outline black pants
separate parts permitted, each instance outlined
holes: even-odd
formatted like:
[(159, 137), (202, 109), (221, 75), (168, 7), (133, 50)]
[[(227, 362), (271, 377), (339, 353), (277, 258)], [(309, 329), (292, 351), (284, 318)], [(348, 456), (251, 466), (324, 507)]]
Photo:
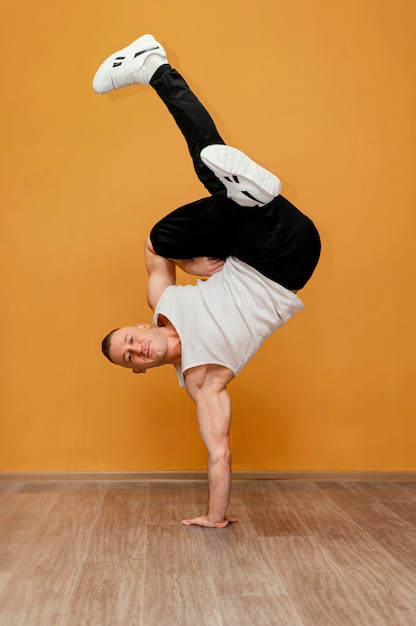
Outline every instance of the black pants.
[(182, 259), (204, 256), (223, 258), (232, 255), (247, 263), (269, 278), (289, 289), (296, 290), (301, 289), (312, 275), (320, 256), (320, 237), (312, 221), (281, 195), (263, 207), (241, 207), (227, 197), (224, 186), (200, 159), (201, 149), (212, 144), (224, 144), (211, 117), (176, 70), (166, 64), (158, 69), (151, 81), (152, 86), (170, 111), (186, 140), (196, 173), (211, 195), (177, 209), (158, 222), (153, 228), (150, 235), (153, 247), (156, 253), (167, 258)]

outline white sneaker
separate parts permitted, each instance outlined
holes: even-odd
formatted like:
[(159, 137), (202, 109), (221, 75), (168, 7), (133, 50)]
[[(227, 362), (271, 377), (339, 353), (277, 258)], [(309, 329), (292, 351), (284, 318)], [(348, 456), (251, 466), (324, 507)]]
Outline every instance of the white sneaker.
[(281, 188), (281, 182), (276, 176), (260, 166), (239, 150), (225, 145), (216, 144), (207, 146), (202, 150), (200, 155), (203, 162), (226, 187), (228, 197), (241, 206), (263, 206), (279, 195)]
[[(143, 84), (148, 85), (150, 80), (158, 66), (167, 63), (167, 58), (164, 48), (149, 34), (145, 34), (125, 48), (109, 56), (102, 64), (97, 71), (93, 80), (93, 88), (95, 92), (101, 94), (133, 84)], [(152, 55), (156, 55), (161, 58), (156, 59), (156, 63), (145, 63), (146, 59)]]

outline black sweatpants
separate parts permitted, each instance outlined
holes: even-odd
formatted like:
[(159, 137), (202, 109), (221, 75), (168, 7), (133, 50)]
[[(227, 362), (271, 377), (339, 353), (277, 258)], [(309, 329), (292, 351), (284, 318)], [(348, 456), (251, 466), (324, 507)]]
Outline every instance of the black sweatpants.
[(241, 207), (227, 197), (224, 186), (200, 159), (201, 149), (212, 144), (224, 144), (211, 117), (178, 72), (166, 64), (157, 70), (150, 83), (170, 111), (186, 140), (196, 173), (211, 195), (206, 198), (180, 207), (161, 220), (153, 227), (150, 236), (154, 250), (159, 255), (167, 258), (182, 259), (204, 256), (223, 258), (234, 256), (247, 263), (272, 280), (291, 290), (301, 289), (312, 275), (320, 256), (320, 240), (318, 232), (311, 220), (280, 195), (263, 207)]

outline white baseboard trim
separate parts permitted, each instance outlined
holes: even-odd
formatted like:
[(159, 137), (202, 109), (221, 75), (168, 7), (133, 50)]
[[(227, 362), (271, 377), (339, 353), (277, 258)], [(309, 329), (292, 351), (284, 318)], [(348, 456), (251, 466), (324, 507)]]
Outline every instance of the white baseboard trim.
[[(206, 481), (206, 471), (165, 471), (99, 472), (81, 471), (79, 472), (0, 472), (0, 482), (32, 482), (150, 482), (193, 481)], [(351, 481), (382, 482), (416, 482), (416, 471), (283, 471), (233, 471), (233, 481), (301, 481), (305, 482), (322, 481), (328, 482)]]

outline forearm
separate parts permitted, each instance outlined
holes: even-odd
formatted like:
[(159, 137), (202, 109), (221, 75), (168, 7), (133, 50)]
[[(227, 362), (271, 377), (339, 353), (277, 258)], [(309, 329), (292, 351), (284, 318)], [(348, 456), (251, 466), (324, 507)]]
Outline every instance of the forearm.
[(209, 488), (207, 519), (214, 524), (223, 522), (226, 518), (226, 513), (230, 499), (231, 487), (231, 456), (229, 452), (225, 454), (217, 457), (209, 454), (208, 461), (208, 490)]
[(224, 264), (224, 260), (210, 257), (196, 257), (189, 259), (168, 259), (183, 271), (189, 274), (207, 277), (211, 276), (221, 270)]
[(230, 498), (231, 484), (231, 457), (229, 441), (229, 428), (231, 417), (231, 402), (225, 390), (220, 393), (202, 393), (197, 404), (197, 413), (201, 435), (208, 451), (208, 486), (209, 490), (207, 518), (209, 522), (215, 524), (224, 522), (226, 518), (226, 513)]
[(169, 260), (172, 262), (183, 271), (186, 273), (193, 274), (192, 270), (191, 272), (192, 267), (193, 259), (176, 259), (170, 258)]

